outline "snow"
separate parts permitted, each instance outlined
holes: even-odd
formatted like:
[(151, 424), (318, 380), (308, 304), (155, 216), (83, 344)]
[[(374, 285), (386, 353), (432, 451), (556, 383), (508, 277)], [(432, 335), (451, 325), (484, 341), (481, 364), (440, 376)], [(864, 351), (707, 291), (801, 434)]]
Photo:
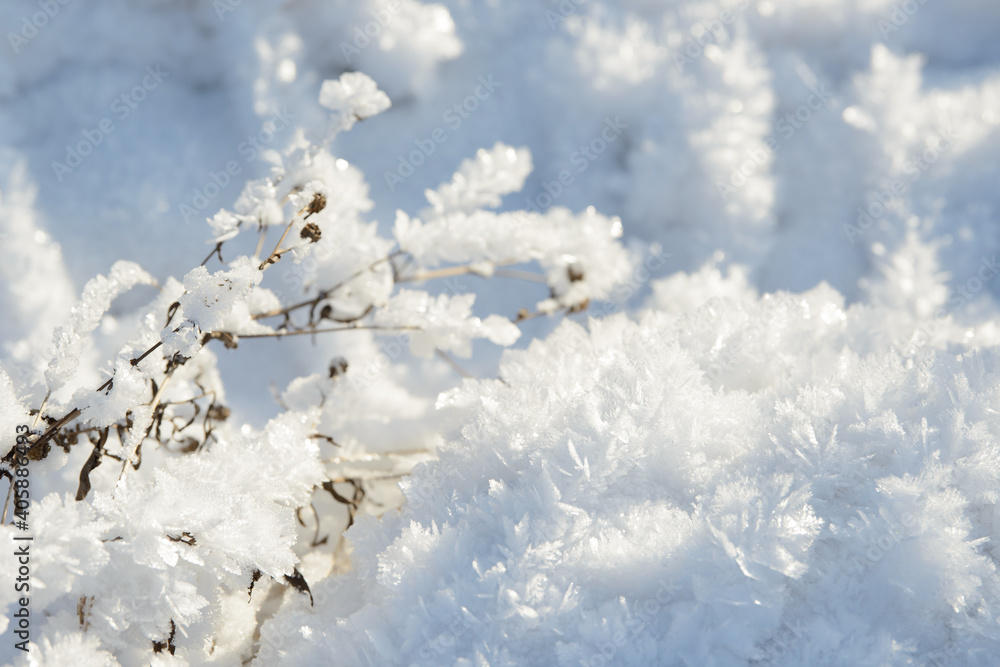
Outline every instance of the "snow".
[(491, 315), (484, 320), (470, 316), (475, 294), (453, 296), (443, 294), (434, 298), (423, 292), (412, 290), (401, 290), (388, 302), (386, 310), (375, 317), (375, 325), (391, 329), (416, 329), (410, 337), (410, 348), (417, 357), (430, 358), (436, 349), (448, 352), (454, 352), (461, 357), (470, 357), (472, 352), (471, 340), (475, 338), (486, 338), (499, 345), (510, 346), (520, 337), (520, 329), (509, 320), (499, 315)]
[(178, 315), (203, 331), (211, 331), (220, 329), (237, 304), (245, 299), (261, 279), (261, 273), (250, 258), (242, 257), (233, 263), (228, 271), (221, 271), (211, 274), (202, 266), (195, 268), (183, 278), (185, 293), (179, 298), (180, 310)]
[[(38, 435), (71, 413), (42, 451), (31, 451), (31, 651), (15, 649), (13, 586), (0, 586), (0, 663), (16, 665), (778, 665), (875, 664), (992, 665), (1000, 648), (998, 554), (1000, 271), (1000, 162), (1000, 7), (989, 1), (820, 0), (528, 1), (384, 0), (50, 3), (21, 1), (0, 6), (0, 248), (0, 455), (10, 452), (22, 423)], [(0, 572), (17, 571), (8, 548)]]
[(58, 667), (62, 665), (73, 664), (82, 667), (114, 667), (121, 665), (110, 652), (101, 648), (97, 638), (77, 630), (70, 630), (64, 633), (59, 633), (53, 638), (45, 638), (38, 644), (33, 644), (29, 650), (33, 654), (27, 663), (32, 667)]
[(536, 262), (545, 270), (552, 297), (538, 304), (539, 310), (548, 313), (560, 308), (581, 307), (591, 300), (607, 299), (614, 288), (625, 282), (632, 267), (626, 251), (618, 243), (623, 231), (620, 218), (600, 215), (592, 206), (577, 216), (561, 206), (542, 213), (527, 211), (496, 213), (474, 208), (498, 206), (501, 195), (521, 187), (531, 166), (530, 152), (496, 144), (491, 152), (480, 150), (475, 161), (464, 161), (450, 183), (425, 193), (432, 207), (423, 211), (426, 222), (397, 210), (394, 235), (400, 247), (418, 263), (431, 268), (446, 262), (467, 263), (471, 273), (491, 278), (498, 266)]
[(389, 108), (391, 104), (388, 96), (382, 91), (378, 89), (376, 83), (368, 76), (360, 72), (345, 73), (340, 79), (325, 81), (320, 90), (319, 105), (339, 113), (340, 119), (340, 127), (344, 130), (350, 130), (356, 121), (363, 120), (382, 112)]
[(0, 444), (8, 451), (15, 445), (18, 432), (16, 427), (25, 423), (28, 417), (28, 409), (23, 405), (11, 377), (0, 367), (0, 401), (4, 405), (4, 409), (0, 416), (0, 425), (3, 429), (3, 434), (0, 438)]
[[(312, 664), (335, 647), (354, 664), (451, 664), (531, 665), (608, 664), (899, 664), (948, 649), (960, 664), (984, 664), (998, 640), (992, 614), (1000, 581), (988, 549), (998, 467), (992, 453), (1000, 363), (995, 351), (926, 350), (910, 358), (886, 345), (862, 355), (851, 350), (870, 344), (870, 320), (895, 314), (858, 304), (845, 311), (841, 297), (824, 285), (802, 295), (716, 297), (672, 315), (649, 309), (635, 322), (621, 314), (583, 327), (567, 321), (545, 340), (506, 355), (497, 380), (470, 381), (440, 400), (472, 406), (459, 439), (439, 449), (439, 461), (418, 467), (402, 487), (410, 502), (399, 515), (365, 519), (352, 533), (355, 544), (353, 573), (366, 604), (344, 616), (334, 601), (303, 618), (313, 636), (281, 653), (291, 664)], [(720, 283), (737, 292), (739, 280), (705, 274), (660, 288), (661, 296)]]
[(479, 149), (474, 160), (464, 160), (450, 182), (437, 189), (425, 193), (435, 216), (456, 212), (468, 213), (478, 208), (495, 208), (500, 205), (503, 195), (520, 190), (532, 168), (529, 150), (525, 149), (517, 150), (498, 142), (490, 151)]
[(120, 261), (114, 264), (108, 276), (99, 276), (88, 282), (84, 289), (79, 304), (73, 310), (70, 318), (66, 325), (56, 330), (54, 354), (44, 375), (50, 391), (58, 391), (72, 376), (79, 362), (86, 339), (96, 328), (109, 308), (113, 299), (138, 284), (153, 284), (153, 278), (134, 262)]

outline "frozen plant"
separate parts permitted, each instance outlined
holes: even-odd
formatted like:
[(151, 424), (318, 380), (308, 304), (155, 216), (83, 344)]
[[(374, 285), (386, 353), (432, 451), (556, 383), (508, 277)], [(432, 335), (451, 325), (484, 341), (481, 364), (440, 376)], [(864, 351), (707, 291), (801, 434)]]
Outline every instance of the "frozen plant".
[[(398, 211), (393, 237), (387, 238), (363, 215), (372, 207), (361, 172), (327, 149), (335, 135), (389, 108), (389, 98), (363, 73), (351, 73), (323, 84), (319, 102), (333, 112), (324, 141), (312, 144), (301, 130), (283, 153), (271, 152), (272, 174), (247, 184), (233, 206), (210, 218), (214, 248), (203, 263), (180, 277), (157, 280), (133, 262), (121, 261), (88, 283), (67, 322), (57, 332), (46, 372), (20, 387), (0, 368), (4, 473), (19, 473), (13, 437), (17, 424), (31, 425), (26, 467), (34, 499), (28, 524), (34, 528), (32, 664), (165, 664), (244, 663), (255, 656), (258, 627), (286, 594), (313, 600), (310, 584), (350, 567), (343, 539), (328, 539), (338, 503), (346, 509), (349, 526), (379, 479), (396, 480), (416, 459), (388, 455), (393, 450), (431, 451), (440, 439), (424, 418), (431, 405), (407, 392), (389, 368), (370, 373), (375, 334), (408, 344), (416, 357), (468, 357), (477, 338), (508, 347), (521, 336), (517, 322), (536, 315), (581, 311), (625, 281), (633, 267), (619, 241), (621, 222), (589, 210), (577, 216), (561, 208), (544, 214), (494, 211), (505, 194), (518, 190), (532, 167), (528, 151), (498, 144), (463, 162), (452, 181), (427, 195), (430, 206), (416, 218)], [(285, 411), (259, 431), (233, 425), (211, 341), (233, 350), (248, 339), (317, 336), (350, 330), (369, 339), (358, 347), (361, 364), (341, 359), (291, 383), (280, 399)], [(116, 297), (141, 284), (155, 291), (130, 339), (110, 363), (101, 386), (81, 386), (75, 373), (96, 329)], [(475, 316), (473, 293), (428, 293), (426, 282), (467, 273), (487, 278), (500, 274), (547, 284), (549, 296), (516, 314)], [(226, 258), (240, 235), (256, 235), (255, 252)], [(377, 420), (424, 425), (389, 435), (370, 426)], [(1, 606), (16, 604), (16, 593), (8, 586), (0, 594)], [(280, 290), (269, 280), (277, 266), (283, 272)], [(8, 540), (17, 529), (4, 525)]]

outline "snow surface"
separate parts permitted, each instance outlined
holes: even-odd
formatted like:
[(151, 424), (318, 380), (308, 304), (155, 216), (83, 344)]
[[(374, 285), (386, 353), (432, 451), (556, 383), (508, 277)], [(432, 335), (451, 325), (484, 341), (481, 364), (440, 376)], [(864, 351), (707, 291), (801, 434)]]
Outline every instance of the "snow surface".
[[(420, 467), (402, 484), (408, 499), (420, 499), (395, 516), (365, 519), (352, 534), (357, 549), (351, 578), (365, 603), (348, 610), (335, 598), (314, 612), (288, 611), (312, 632), (285, 653), (291, 664), (318, 664), (324, 655), (343, 655), (346, 664), (416, 664), (565, 665), (922, 664), (932, 655), (947, 655), (957, 664), (991, 664), (999, 635), (994, 617), (1000, 586), (988, 545), (996, 532), (997, 430), (1000, 360), (994, 351), (959, 355), (929, 349), (909, 358), (889, 346), (870, 346), (870, 325), (884, 314), (861, 304), (848, 309), (829, 287), (801, 294), (710, 298), (695, 309), (672, 315), (651, 309), (634, 322), (621, 314), (583, 327), (567, 321), (545, 340), (505, 357), (498, 380), (471, 381), (438, 401), (471, 406), (461, 438), (440, 449), (440, 461)], [(671, 281), (663, 297), (688, 290), (687, 281)]]
[[(0, 585), (0, 659), (15, 665), (313, 665), (991, 665), (1000, 653), (1000, 449), (1000, 280), (1000, 41), (1000, 5), (990, 0), (537, 0), (275, 0), (48, 2), (17, 0), (0, 5), (0, 248), (0, 445), (6, 454), (30, 409), (81, 408), (79, 422), (95, 429), (129, 420), (131, 431), (108, 440), (108, 454), (143, 464), (138, 470), (106, 459), (85, 501), (74, 500), (89, 442), (32, 462), (33, 646), (27, 657), (13, 647), (13, 586)], [(233, 409), (208, 448), (160, 447), (138, 434), (155, 421), (152, 394), (167, 406), (204, 399)], [(324, 290), (336, 291), (320, 303), (344, 323), (369, 312), (377, 326), (422, 328), (263, 340), (281, 321), (255, 317)], [(344, 510), (314, 486), (339, 478), (372, 479), (371, 497), (341, 543)], [(288, 227), (296, 247), (266, 272), (251, 260), (262, 229), (268, 253), (288, 219), (322, 196), (326, 207)], [(200, 347), (210, 331), (240, 333), (239, 350)], [(295, 570), (310, 583), (314, 605), (282, 578)], [(398, 268), (381, 260), (398, 246), (411, 262)], [(435, 349), (460, 355), (467, 381)], [(151, 651), (175, 629), (176, 653)], [(170, 375), (162, 367), (174, 354), (192, 358)], [(301, 241), (308, 221), (323, 228), (322, 239)], [(198, 266), (220, 240), (223, 253)]]

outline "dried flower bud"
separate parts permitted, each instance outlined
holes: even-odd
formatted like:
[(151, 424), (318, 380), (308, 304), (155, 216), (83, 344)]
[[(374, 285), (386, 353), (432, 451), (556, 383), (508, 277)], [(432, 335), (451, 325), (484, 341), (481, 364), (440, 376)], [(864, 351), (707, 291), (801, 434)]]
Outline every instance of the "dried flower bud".
[(322, 234), (319, 226), (314, 223), (308, 223), (303, 228), (299, 236), (304, 239), (308, 239), (312, 244), (320, 240)]
[(342, 357), (337, 357), (331, 361), (329, 368), (329, 377), (333, 378), (346, 372), (348, 368), (348, 362)]
[(306, 217), (313, 214), (321, 212), (326, 206), (327, 201), (324, 195), (320, 193), (316, 193), (307, 208), (307, 213)]
[(209, 409), (207, 415), (210, 420), (217, 421), (225, 421), (230, 416), (231, 412), (229, 408), (225, 406), (216, 404), (212, 404)]
[(44, 460), (51, 450), (51, 444), (47, 441), (33, 444), (27, 451), (26, 455), (28, 459), (35, 461)]

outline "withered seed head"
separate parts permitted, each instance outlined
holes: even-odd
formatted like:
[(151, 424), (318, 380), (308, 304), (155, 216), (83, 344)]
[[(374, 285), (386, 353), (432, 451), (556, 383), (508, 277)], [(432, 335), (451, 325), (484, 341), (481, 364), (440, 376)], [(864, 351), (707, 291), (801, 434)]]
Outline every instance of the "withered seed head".
[(26, 453), (28, 459), (36, 461), (45, 459), (51, 450), (51, 445), (48, 441), (40, 443), (36, 443), (31, 446)]
[(304, 239), (308, 239), (312, 244), (321, 239), (321, 229), (317, 224), (309, 222), (304, 226), (300, 233), (300, 237)]
[(230, 416), (231, 412), (228, 407), (221, 405), (213, 404), (208, 411), (208, 418), (215, 421), (224, 421)]
[(348, 368), (348, 362), (342, 357), (337, 357), (331, 361), (329, 369), (329, 377), (332, 378), (336, 377), (346, 372)]
[(324, 195), (320, 193), (316, 193), (308, 206), (307, 211), (308, 212), (307, 216), (318, 213), (324, 209), (327, 203), (327, 201)]

